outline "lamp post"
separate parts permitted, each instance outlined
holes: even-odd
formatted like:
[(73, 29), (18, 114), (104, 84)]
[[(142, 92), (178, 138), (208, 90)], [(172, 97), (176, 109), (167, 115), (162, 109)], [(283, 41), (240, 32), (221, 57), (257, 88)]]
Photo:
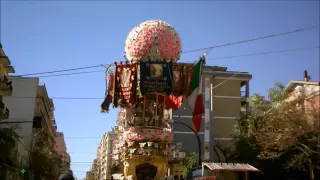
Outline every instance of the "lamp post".
[(192, 127), (185, 123), (178, 121), (173, 121), (173, 123), (179, 124), (184, 126), (191, 130), (193, 132), (197, 139), (198, 143), (198, 164), (201, 165), (201, 143), (198, 133), (196, 133), (194, 129)]

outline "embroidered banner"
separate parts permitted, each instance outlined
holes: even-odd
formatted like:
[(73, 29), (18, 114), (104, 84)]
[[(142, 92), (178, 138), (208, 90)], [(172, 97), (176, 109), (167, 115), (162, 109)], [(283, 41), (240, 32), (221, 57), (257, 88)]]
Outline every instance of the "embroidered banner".
[(185, 82), (184, 69), (184, 65), (178, 64), (174, 64), (172, 65), (173, 77), (173, 82), (172, 84), (173, 88), (172, 93), (174, 96), (178, 97), (184, 94), (185, 92)]
[(144, 95), (148, 93), (157, 93), (164, 94), (169, 96), (172, 92), (172, 62), (140, 62), (140, 90), (142, 95)]
[(125, 65), (120, 64), (122, 65), (117, 65), (117, 80), (120, 92), (121, 104), (118, 104), (122, 107), (129, 107), (135, 105), (136, 101), (136, 95), (135, 97), (136, 87), (136, 80), (137, 64), (123, 64)]
[(193, 70), (193, 65), (187, 65), (184, 67), (185, 75), (185, 95), (188, 96), (190, 95), (191, 91), (190, 89)]

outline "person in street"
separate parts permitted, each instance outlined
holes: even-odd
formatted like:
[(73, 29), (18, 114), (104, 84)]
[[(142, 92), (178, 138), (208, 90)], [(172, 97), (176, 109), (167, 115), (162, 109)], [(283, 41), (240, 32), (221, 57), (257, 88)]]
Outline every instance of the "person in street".
[(74, 180), (76, 179), (72, 176), (74, 175), (68, 174), (62, 174), (59, 178), (59, 180)]

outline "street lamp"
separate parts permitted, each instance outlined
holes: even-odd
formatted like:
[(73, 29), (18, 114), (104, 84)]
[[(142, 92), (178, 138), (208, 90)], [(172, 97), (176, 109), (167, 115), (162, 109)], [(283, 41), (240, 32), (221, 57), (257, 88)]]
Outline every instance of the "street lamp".
[(201, 142), (198, 134), (192, 127), (187, 124), (180, 121), (173, 121), (173, 123), (179, 124), (184, 126), (191, 130), (193, 132), (197, 139), (198, 143), (198, 164), (201, 165)]

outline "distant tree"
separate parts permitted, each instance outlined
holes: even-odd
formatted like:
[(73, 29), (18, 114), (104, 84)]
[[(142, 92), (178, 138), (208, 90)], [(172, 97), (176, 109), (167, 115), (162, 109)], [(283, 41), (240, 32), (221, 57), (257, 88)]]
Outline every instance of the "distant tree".
[(280, 83), (276, 83), (274, 88), (269, 90), (269, 100), (265, 100), (263, 96), (255, 94), (249, 99), (250, 108), (246, 117), (239, 120), (234, 130), (234, 135), (236, 139), (236, 151), (238, 160), (255, 164), (259, 166), (268, 164), (268, 168), (275, 168), (272, 173), (276, 174), (275, 170), (283, 169), (283, 173), (298, 171), (310, 171), (311, 175), (315, 169), (320, 169), (320, 129), (314, 128), (315, 124), (319, 124), (319, 109), (314, 109), (314, 117), (310, 116), (302, 109), (297, 106), (301, 101), (299, 98), (291, 101), (286, 101), (287, 95), (284, 90), (284, 86)]
[(30, 152), (29, 159), (30, 157), (29, 166), (29, 170), (33, 172), (35, 176), (35, 178), (39, 178), (44, 176), (52, 178), (57, 176), (57, 174), (54, 174), (54, 170), (57, 170), (58, 159), (55, 152), (53, 150), (52, 144), (50, 144), (48, 140), (48, 135), (45, 129), (39, 131), (33, 140), (34, 145)]
[(18, 141), (19, 141), (19, 137), (17, 133), (15, 131), (16, 127), (15, 126), (8, 125), (4, 126), (0, 126), (0, 166), (4, 164), (11, 166), (19, 167), (17, 158), (14, 153), (16, 150), (15, 148)]

